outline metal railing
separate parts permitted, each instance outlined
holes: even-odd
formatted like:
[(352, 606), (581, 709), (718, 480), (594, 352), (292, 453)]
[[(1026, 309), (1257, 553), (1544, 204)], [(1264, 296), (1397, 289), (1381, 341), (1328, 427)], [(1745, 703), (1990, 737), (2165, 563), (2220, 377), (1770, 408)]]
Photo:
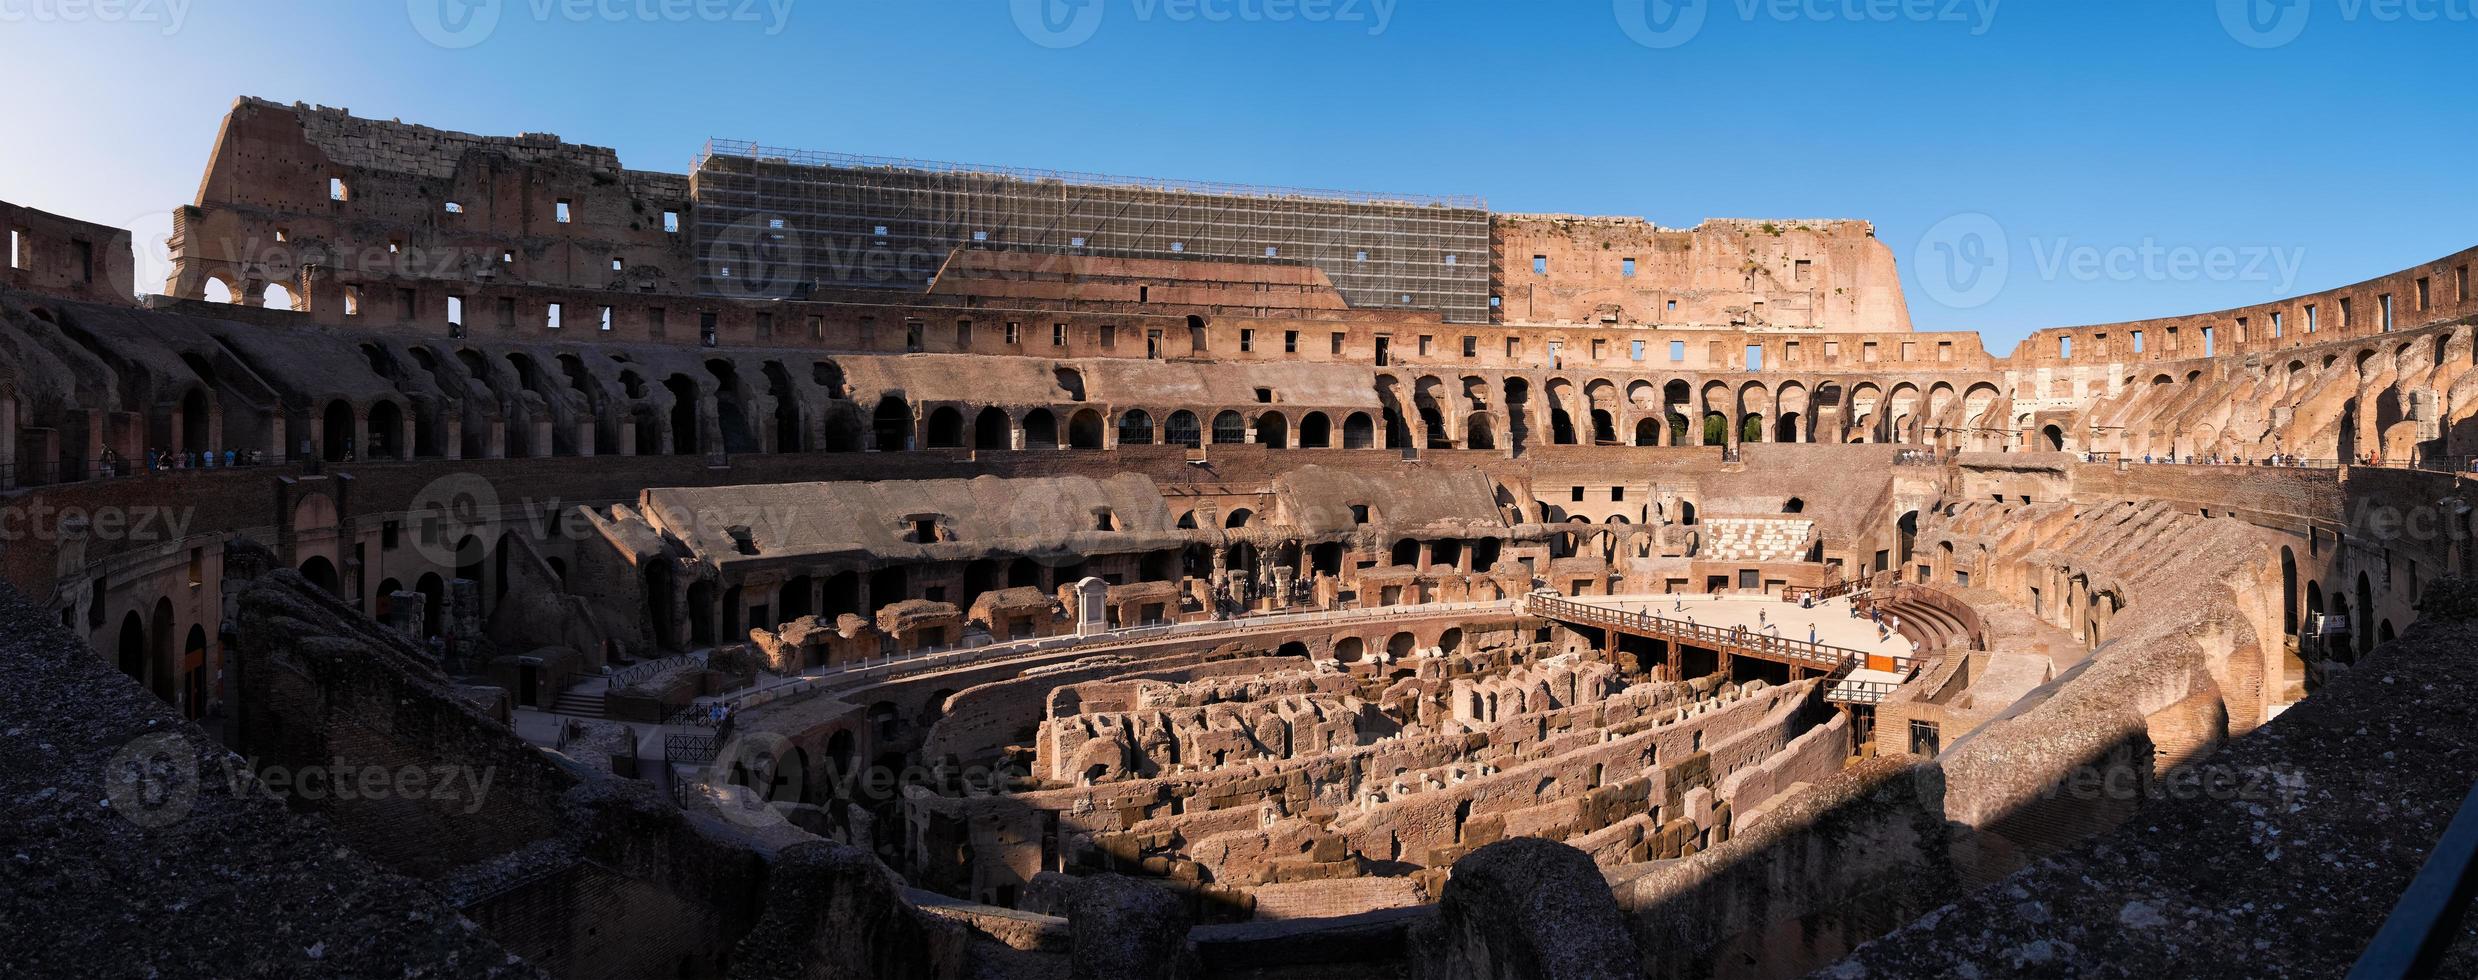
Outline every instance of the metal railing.
[(605, 690), (616, 691), (632, 685), (638, 681), (690, 663), (701, 663), (698, 658), (685, 654), (679, 654), (648, 662), (634, 665), (614, 671), (609, 676)]
[(919, 674), (1027, 656), (1069, 652), (1097, 652), (1145, 642), (1220, 631), (1286, 629), (1332, 624), (1428, 618), (1459, 613), (1516, 612), (1518, 605), (1513, 599), (1481, 602), (1447, 603), (1287, 614), (1273, 613), (1223, 620), (1207, 620), (1123, 629), (1083, 636), (1069, 635), (1003, 642), (954, 650), (900, 653), (827, 667), (762, 687), (726, 695), (720, 700), (732, 713), (787, 698), (861, 682), (880, 682)]
[(1842, 703), (1873, 705), (1886, 702), (1901, 684), (1894, 682), (1843, 679), (1830, 679), (1826, 685), (1825, 700)]
[(665, 734), (665, 762), (673, 764), (702, 764), (711, 762), (718, 757), (723, 744), (723, 736), (718, 732), (698, 730)]
[(1729, 653), (1837, 672), (1850, 669), (1869, 668), (1907, 674), (1918, 666), (1915, 658), (1874, 653), (1822, 643), (1766, 635), (1741, 626), (1724, 628), (1578, 602), (1560, 597), (1534, 596), (1527, 600), (1532, 615), (1617, 629)]
[(2472, 875), (2478, 864), (2478, 788), (2472, 789), (2375, 935), (2347, 975), (2350, 980), (2387, 980), (2434, 975), (2439, 960), (2457, 937), (2474, 892), (2478, 892), (2478, 875)]

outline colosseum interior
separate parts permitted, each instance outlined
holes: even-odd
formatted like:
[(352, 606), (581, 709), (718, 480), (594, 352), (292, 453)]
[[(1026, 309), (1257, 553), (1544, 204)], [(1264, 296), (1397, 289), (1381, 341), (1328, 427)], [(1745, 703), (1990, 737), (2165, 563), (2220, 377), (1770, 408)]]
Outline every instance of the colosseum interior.
[[(541, 134), (484, 137), (245, 97), (230, 107), (193, 203), (174, 214), (169, 281), (141, 299), (129, 231), (1, 203), (0, 479), (6, 493), (0, 933), (49, 938), (0, 950), (11, 975), (728, 977), (1761, 977), (2337, 975), (2371, 945), (2467, 793), (2478, 723), (2453, 663), (2477, 664), (2469, 476), (2478, 448), (2476, 249), (2346, 287), (2237, 310), (2039, 331), (2008, 353), (1911, 326), (1894, 255), (1863, 220), (1719, 219), (1676, 230), (1629, 218), (1494, 213), (1479, 201), (1114, 179), (710, 143), (687, 174), (626, 170), (614, 151)], [(2444, 976), (2478, 971), (2478, 938), (2455, 926), (2426, 939)]]

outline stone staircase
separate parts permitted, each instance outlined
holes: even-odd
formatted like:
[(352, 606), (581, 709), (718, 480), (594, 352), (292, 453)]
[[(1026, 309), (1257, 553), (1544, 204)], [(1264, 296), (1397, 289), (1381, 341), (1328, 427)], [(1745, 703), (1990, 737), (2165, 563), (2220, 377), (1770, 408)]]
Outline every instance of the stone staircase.
[(1803, 558), (1806, 545), (1813, 535), (1814, 520), (1799, 518), (1707, 518), (1704, 522), (1706, 544), (1698, 558), (1722, 561), (1795, 561)]
[(552, 713), (594, 719), (606, 718), (606, 690), (602, 678), (596, 678), (587, 682), (572, 686), (558, 693), (549, 709)]

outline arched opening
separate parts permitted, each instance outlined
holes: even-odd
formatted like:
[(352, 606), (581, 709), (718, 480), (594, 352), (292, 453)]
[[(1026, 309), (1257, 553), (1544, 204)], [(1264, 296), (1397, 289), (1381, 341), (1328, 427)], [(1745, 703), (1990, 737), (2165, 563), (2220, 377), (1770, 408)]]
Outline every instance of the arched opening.
[(403, 427), (403, 413), (393, 401), (380, 400), (373, 403), (369, 413), (367, 459), (401, 459), (401, 434)]
[(1197, 449), (1201, 444), (1201, 428), (1198, 417), (1191, 411), (1181, 410), (1173, 413), (1164, 424), (1164, 444)]
[(2298, 572), (2293, 550), (2284, 545), (2281, 550), (2281, 566), (2283, 609), (2283, 630), (2286, 635), (2296, 635), (2299, 630), (2298, 607)]
[(147, 686), (148, 654), (144, 621), (135, 611), (125, 614), (120, 627), (116, 645), (116, 660), (121, 671), (142, 686)]
[(1609, 446), (1618, 444), (1614, 418), (1608, 410), (1595, 408), (1591, 412), (1594, 440), (1595, 445)]
[(1090, 408), (1076, 412), (1069, 420), (1069, 447), (1076, 449), (1099, 449), (1103, 447), (1104, 433), (1104, 423), (1100, 413)]
[(1254, 428), (1254, 440), (1257, 444), (1276, 449), (1288, 448), (1288, 424), (1286, 419), (1280, 412), (1268, 412), (1259, 417)]
[(1465, 448), (1475, 450), (1496, 450), (1494, 435), (1489, 417), (1484, 414), (1473, 414), (1467, 419), (1465, 433)]
[(1243, 444), (1248, 441), (1247, 426), (1243, 416), (1236, 411), (1223, 411), (1214, 418), (1212, 442), (1217, 445), (1234, 445)]
[(931, 449), (954, 449), (964, 447), (963, 414), (953, 406), (942, 406), (932, 411), (927, 421), (927, 446)]
[[(414, 590), (422, 595), (421, 635), (426, 638), (442, 635), (441, 616), (446, 593), (445, 582), (438, 573), (423, 574), (416, 582)], [(668, 625), (659, 621), (666, 618), (660, 615), (668, 610), (662, 603), (668, 598), (649, 589), (648, 598), (658, 613), (658, 625)], [(648, 571), (664, 567), (662, 562), (648, 562)]]
[(1704, 418), (1703, 446), (1723, 446), (1727, 443), (1728, 422), (1725, 416), (1718, 412), (1708, 412)]
[[(2374, 617), (2374, 607), (2371, 589), (2371, 580), (2365, 572), (2361, 572), (2356, 583), (2356, 616), (2371, 621)], [(2357, 639), (2356, 649), (2360, 656), (2371, 651), (2375, 642), (2375, 631), (2368, 629), (2360, 622), (2352, 622), (2351, 628)]]
[(1776, 423), (1776, 437), (1774, 441), (1784, 443), (1796, 443), (1801, 441), (1800, 434), (1801, 417), (1797, 412), (1784, 412)]
[(211, 303), (228, 304), (237, 303), (237, 294), (222, 278), (209, 277), (204, 284), (201, 295), (202, 300)]
[(889, 395), (882, 398), (873, 412), (873, 432), (876, 451), (887, 452), (910, 449), (913, 420), (911, 410), (905, 399), (896, 395)]
[(1802, 498), (1792, 497), (1785, 502), (1783, 509), (1783, 514), (1802, 514), (1806, 505)]
[(1011, 448), (1010, 427), (1006, 413), (994, 406), (982, 410), (975, 418), (973, 447), (977, 450), (1005, 450)]
[(329, 402), (322, 412), (322, 458), (330, 462), (344, 461), (351, 451), (354, 420), (351, 404), (338, 398)]
[(1899, 560), (1906, 563), (1913, 558), (1919, 518), (1918, 511), (1907, 511), (1898, 519), (1897, 526), (1899, 536), (1898, 549)]
[(1658, 421), (1650, 417), (1646, 417), (1638, 420), (1635, 427), (1634, 444), (1639, 447), (1658, 446)]
[(1409, 658), (1416, 649), (1416, 637), (1408, 631), (1395, 633), (1388, 641), (1387, 650), (1389, 658), (1397, 662)]
[[(700, 396), (694, 380), (683, 374), (672, 374), (664, 383), (673, 400), (670, 415), (673, 453), (680, 455), (695, 455), (701, 452), (701, 423)], [(640, 453), (646, 452), (646, 447), (640, 444)]]
[(693, 649), (710, 646), (714, 643), (714, 589), (712, 583), (704, 581), (692, 583), (687, 591), (686, 598), (690, 623), (690, 643)]
[(1331, 427), (1329, 418), (1322, 413), (1312, 412), (1304, 416), (1299, 424), (1298, 441), (1300, 448), (1317, 449), (1331, 447)]
[(1556, 445), (1574, 445), (1577, 441), (1572, 417), (1563, 406), (1552, 407), (1550, 414), (1552, 430), (1552, 443)]
[(1365, 659), (1365, 643), (1359, 637), (1346, 637), (1337, 641), (1334, 648), (1335, 659), (1342, 664), (1356, 664)]
[[(1249, 508), (1235, 508), (1226, 515), (1224, 525), (1225, 529), (1235, 529), (1245, 527), (1254, 514)], [(1236, 564), (1234, 559), (1234, 568), (1243, 566)]]
[(212, 423), (206, 394), (202, 388), (193, 387), (183, 397), (180, 408), (181, 418), (182, 447), (185, 451), (204, 452), (213, 450), (211, 435)]
[(1036, 408), (1027, 413), (1022, 424), (1024, 449), (1056, 449), (1059, 445), (1056, 419), (1053, 413), (1045, 408)]
[(270, 282), (262, 292), (262, 306), (268, 309), (301, 312), (307, 308), (301, 301), (299, 293), (287, 284), (278, 282)]
[(773, 612), (777, 623), (787, 623), (814, 614), (815, 600), (815, 581), (810, 575), (797, 575), (787, 579), (778, 590)]
[(1750, 413), (1745, 416), (1741, 426), (1740, 436), (1741, 442), (1748, 442), (1759, 443), (1763, 442), (1766, 429), (1763, 416), (1758, 413)]
[(1119, 426), (1119, 444), (1123, 446), (1140, 446), (1153, 444), (1154, 438), (1153, 424), (1150, 415), (1142, 409), (1130, 409), (1122, 414)]
[(2065, 447), (2065, 437), (2061, 427), (2053, 424), (2044, 427), (2041, 431), (2044, 447), (2049, 451), (2063, 451)]
[(1368, 449), (1375, 448), (1375, 429), (1373, 419), (1365, 412), (1351, 414), (1345, 418), (1343, 426), (1343, 449)]
[(195, 719), (204, 715), (209, 695), (204, 664), (207, 645), (207, 634), (202, 625), (193, 624), (186, 634), (181, 652), (181, 664), (188, 665), (182, 705), (185, 716)]
[(324, 556), (312, 556), (300, 565), (298, 571), (315, 586), (332, 595), (342, 596), (340, 577), (333, 563)]

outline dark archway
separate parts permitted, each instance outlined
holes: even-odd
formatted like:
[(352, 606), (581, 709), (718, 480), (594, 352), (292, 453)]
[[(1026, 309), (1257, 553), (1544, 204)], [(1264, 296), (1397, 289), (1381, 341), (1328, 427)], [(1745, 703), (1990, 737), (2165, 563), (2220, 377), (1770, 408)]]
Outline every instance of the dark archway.
[(1104, 422), (1100, 413), (1091, 409), (1083, 409), (1071, 416), (1068, 429), (1069, 447), (1075, 449), (1101, 449), (1104, 444)]
[(368, 421), (368, 444), (363, 458), (392, 460), (402, 458), (402, 446), (403, 412), (392, 400), (378, 400), (371, 405)]
[(299, 572), (314, 585), (332, 595), (341, 596), (341, 580), (336, 568), (330, 560), (323, 556), (312, 556), (299, 566)]
[(1036, 408), (1027, 413), (1023, 421), (1023, 449), (1055, 449), (1059, 447), (1057, 424), (1054, 414), (1046, 408)]
[(351, 446), (354, 423), (352, 408), (348, 402), (339, 399), (328, 402), (323, 411), (322, 420), (323, 425), (322, 456), (326, 461), (335, 462), (344, 460)]
[(1006, 413), (994, 406), (982, 410), (976, 417), (974, 425), (974, 449), (979, 450), (1006, 450), (1011, 448), (1011, 428)]
[(911, 409), (903, 396), (889, 395), (882, 398), (873, 412), (873, 431), (877, 451), (884, 452), (900, 451), (910, 449), (913, 424)]
[(964, 447), (963, 417), (961, 412), (952, 406), (941, 406), (931, 412), (927, 422), (927, 449), (955, 449)]
[(1255, 442), (1268, 448), (1279, 449), (1287, 448), (1289, 443), (1288, 421), (1280, 412), (1268, 412), (1260, 416), (1255, 425)]

